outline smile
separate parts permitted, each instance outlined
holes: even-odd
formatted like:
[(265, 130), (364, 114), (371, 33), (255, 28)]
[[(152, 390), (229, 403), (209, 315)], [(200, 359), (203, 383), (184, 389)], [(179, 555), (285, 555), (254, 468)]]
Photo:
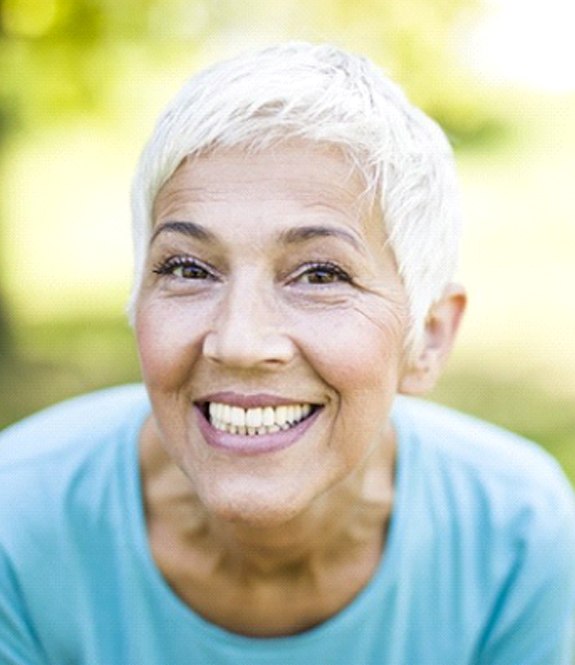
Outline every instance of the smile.
[(242, 456), (257, 456), (281, 451), (298, 443), (319, 418), (324, 409), (324, 404), (292, 401), (282, 397), (263, 393), (246, 395), (230, 391), (222, 391), (208, 396), (195, 403), (196, 423), (207, 445), (227, 455)]
[(252, 436), (267, 435), (291, 429), (311, 415), (316, 408), (314, 405), (307, 403), (249, 408), (244, 408), (219, 402), (210, 402), (207, 408), (209, 423), (217, 430), (231, 434)]

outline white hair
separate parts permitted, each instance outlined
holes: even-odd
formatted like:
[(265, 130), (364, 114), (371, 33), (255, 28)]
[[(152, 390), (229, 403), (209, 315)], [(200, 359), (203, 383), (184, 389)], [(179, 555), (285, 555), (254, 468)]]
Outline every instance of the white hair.
[(409, 302), (410, 326), (405, 345), (412, 350), (419, 346), (429, 311), (452, 279), (456, 265), (461, 215), (453, 154), (445, 135), (436, 123), (409, 102), (399, 87), (366, 58), (350, 54), (330, 45), (287, 43), (248, 53), (208, 68), (190, 79), (160, 117), (139, 161), (132, 192), (133, 230), (135, 253), (135, 279), (129, 310), (133, 312), (142, 279), (152, 224), (153, 204), (159, 190), (184, 159), (224, 148), (242, 147), (247, 151), (258, 151), (289, 139), (301, 139), (337, 146), (353, 161), (380, 205), (386, 231)]

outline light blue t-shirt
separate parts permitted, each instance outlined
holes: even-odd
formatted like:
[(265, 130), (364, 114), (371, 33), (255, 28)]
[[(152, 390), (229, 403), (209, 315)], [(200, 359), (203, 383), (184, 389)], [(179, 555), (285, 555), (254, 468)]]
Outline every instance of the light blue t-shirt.
[(396, 500), (385, 552), (371, 581), (346, 608), (326, 622), (297, 636), (278, 638), (250, 638), (233, 634), (204, 620), (177, 597), (156, 568), (148, 545), (139, 476), (137, 442), (139, 429), (150, 408), (142, 386), (128, 386), (81, 397), (45, 411), (0, 434), (0, 665), (567, 665), (570, 661), (570, 625), (575, 593), (575, 520), (571, 490), (555, 462), (533, 444), (486, 424), (438, 406), (404, 398), (397, 399), (393, 417), (399, 440)]

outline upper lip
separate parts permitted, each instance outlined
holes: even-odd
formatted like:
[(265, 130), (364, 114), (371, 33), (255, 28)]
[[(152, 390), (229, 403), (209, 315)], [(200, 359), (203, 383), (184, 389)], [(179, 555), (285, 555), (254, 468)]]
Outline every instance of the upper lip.
[(239, 407), (246, 409), (250, 408), (265, 407), (271, 407), (294, 404), (312, 404), (313, 402), (299, 398), (291, 398), (265, 393), (260, 393), (244, 394), (231, 391), (222, 391), (203, 396), (195, 402), (198, 404), (204, 404), (210, 402), (216, 402)]

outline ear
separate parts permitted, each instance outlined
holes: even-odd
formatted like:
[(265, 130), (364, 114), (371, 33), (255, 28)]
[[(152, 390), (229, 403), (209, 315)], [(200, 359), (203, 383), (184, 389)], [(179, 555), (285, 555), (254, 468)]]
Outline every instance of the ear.
[(466, 304), (466, 295), (462, 287), (456, 284), (449, 284), (441, 298), (432, 306), (426, 321), (422, 345), (415, 357), (408, 359), (402, 373), (399, 383), (399, 392), (404, 394), (417, 395), (423, 395), (433, 388), (441, 374), (453, 346)]

